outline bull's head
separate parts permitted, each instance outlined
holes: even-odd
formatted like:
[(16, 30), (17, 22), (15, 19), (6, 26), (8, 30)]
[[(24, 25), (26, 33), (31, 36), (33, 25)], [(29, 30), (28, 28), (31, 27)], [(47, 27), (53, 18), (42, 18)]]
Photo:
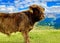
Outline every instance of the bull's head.
[(44, 13), (45, 9), (43, 7), (36, 5), (31, 5), (30, 7), (30, 11), (34, 14), (32, 14), (35, 18), (36, 21), (38, 21), (44, 18)]

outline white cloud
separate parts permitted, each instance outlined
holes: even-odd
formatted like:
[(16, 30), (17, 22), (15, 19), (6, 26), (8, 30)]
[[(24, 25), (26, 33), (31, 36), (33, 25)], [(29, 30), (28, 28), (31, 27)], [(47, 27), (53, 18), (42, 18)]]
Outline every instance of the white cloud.
[(43, 2), (52, 1), (60, 1), (60, 0), (42, 0)]
[(5, 5), (0, 5), (0, 12), (9, 13), (17, 12), (19, 10), (14, 7), (15, 6), (10, 6), (6, 7)]
[[(27, 7), (33, 4), (36, 4), (40, 1), (38, 0), (27, 0), (20, 2), (20, 0), (15, 0), (14, 3), (17, 8), (19, 7), (22, 8)], [(23, 5), (24, 3), (24, 7)]]
[(48, 9), (49, 10), (51, 11), (49, 12), (53, 12), (60, 13), (60, 6), (53, 6)]
[(15, 11), (13, 10), (17, 11), (16, 10), (14, 6), (10, 6), (8, 7), (7, 8), (8, 12), (11, 13)]
[(51, 13), (53, 14), (50, 13), (48, 15), (47, 13), (47, 18), (54, 18), (55, 21), (56, 19), (57, 18), (55, 14)]
[(5, 5), (0, 5), (0, 12), (3, 12), (1, 11), (6, 12), (6, 9)]
[(55, 18), (55, 16), (51, 14), (50, 15), (49, 13), (48, 18)]

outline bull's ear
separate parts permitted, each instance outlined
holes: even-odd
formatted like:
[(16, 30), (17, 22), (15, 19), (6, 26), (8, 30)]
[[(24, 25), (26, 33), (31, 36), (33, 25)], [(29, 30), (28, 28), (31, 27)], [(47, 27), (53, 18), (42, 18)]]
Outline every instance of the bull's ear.
[(28, 10), (32, 13), (33, 13), (33, 10), (31, 9)]
[(45, 11), (45, 8), (43, 8), (43, 11)]

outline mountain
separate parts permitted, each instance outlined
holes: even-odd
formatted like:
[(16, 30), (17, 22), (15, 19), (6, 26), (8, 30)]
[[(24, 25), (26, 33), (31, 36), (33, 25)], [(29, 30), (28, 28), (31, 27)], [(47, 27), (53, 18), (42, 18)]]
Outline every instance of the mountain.
[(45, 19), (39, 22), (38, 25), (42, 25), (43, 27), (43, 25), (52, 26), (54, 23), (53, 24), (54, 18), (45, 18)]
[(57, 18), (54, 22), (54, 28), (59, 29), (60, 27), (60, 18)]
[(60, 29), (60, 18), (57, 18), (55, 21), (54, 18), (45, 18), (44, 20), (40, 21), (39, 22), (37, 25), (46, 26), (52, 26), (56, 29)]

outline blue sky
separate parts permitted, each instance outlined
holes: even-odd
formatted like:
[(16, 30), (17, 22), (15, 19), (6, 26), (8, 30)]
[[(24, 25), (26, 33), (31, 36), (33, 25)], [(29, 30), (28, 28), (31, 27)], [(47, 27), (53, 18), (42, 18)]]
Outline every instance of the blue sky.
[[(58, 18), (55, 16), (59, 14), (60, 15), (60, 1), (58, 0), (0, 0), (0, 12), (6, 12), (10, 13), (15, 12), (20, 12), (24, 10), (27, 10), (30, 5), (35, 4), (41, 5), (41, 6), (45, 8), (45, 12), (46, 14), (45, 15), (50, 18), (56, 18), (54, 19)], [(59, 17), (60, 17), (60, 16), (59, 16)]]
[(60, 6), (60, 1), (48, 1), (47, 4), (47, 6), (51, 7), (52, 6)]
[[(36, 3), (36, 4), (42, 4), (42, 6), (44, 6), (44, 7), (52, 7), (52, 6), (55, 6), (56, 7), (56, 6), (60, 6), (60, 1), (59, 0), (29, 0), (29, 1), (28, 0), (0, 0), (0, 5), (2, 7), (3, 6), (6, 9), (7, 7), (8, 9), (11, 8), (13, 10), (12, 8), (15, 8), (16, 11), (18, 11), (18, 10), (24, 10), (24, 8), (26, 8), (32, 4)], [(42, 4), (42, 3), (44, 3)], [(44, 4), (44, 5), (43, 5)], [(3, 12), (3, 11), (2, 11)]]

